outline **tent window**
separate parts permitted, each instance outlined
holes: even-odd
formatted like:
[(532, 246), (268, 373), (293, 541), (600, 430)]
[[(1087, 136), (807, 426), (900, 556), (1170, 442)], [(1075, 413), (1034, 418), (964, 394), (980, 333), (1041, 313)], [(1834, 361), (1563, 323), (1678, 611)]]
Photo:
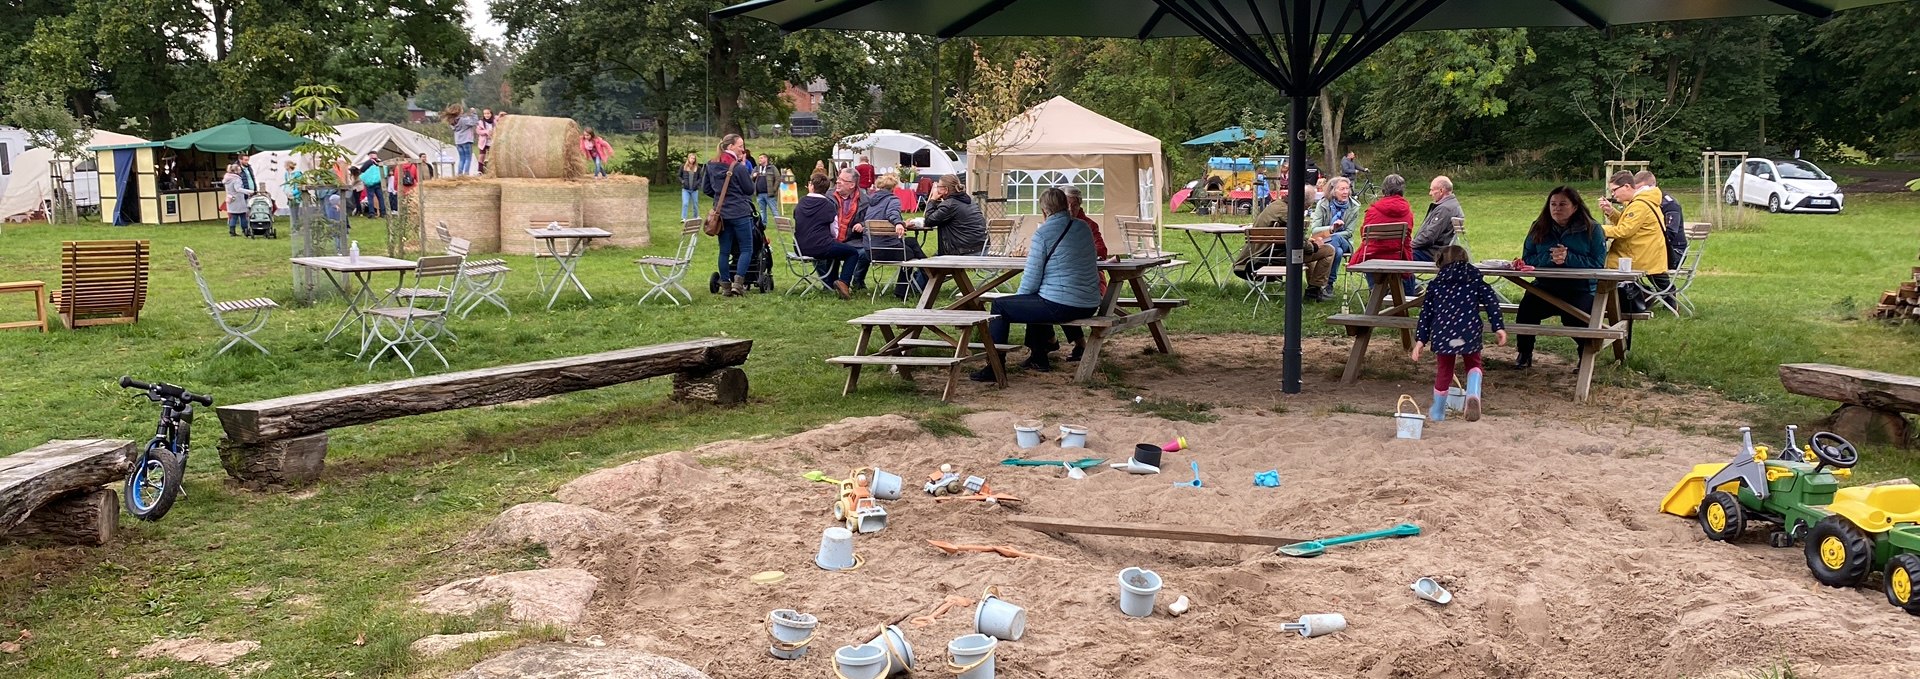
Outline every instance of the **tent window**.
[(8, 145), (4, 143), (0, 143), (0, 176), (11, 175), (11, 163), (12, 159)]
[(1104, 169), (1087, 169), (1041, 170), (1009, 170), (1005, 172), (1006, 215), (1039, 215), (1039, 195), (1047, 188), (1065, 188), (1073, 185), (1082, 191), (1083, 209), (1090, 214), (1104, 214)]

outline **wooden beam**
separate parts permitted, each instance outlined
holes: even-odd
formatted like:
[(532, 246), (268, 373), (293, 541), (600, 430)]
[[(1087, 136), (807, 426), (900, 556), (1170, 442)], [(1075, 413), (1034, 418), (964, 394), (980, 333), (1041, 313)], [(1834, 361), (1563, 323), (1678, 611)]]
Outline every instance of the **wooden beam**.
[(299, 486), (317, 479), (324, 469), (324, 458), (328, 449), (329, 433), (323, 432), (296, 437), (259, 443), (243, 443), (227, 439), (220, 442), (218, 448), (222, 465), (231, 477), (254, 489), (276, 486)]
[(1920, 414), (1920, 378), (1824, 364), (1781, 364), (1778, 370), (1783, 387), (1790, 393), (1882, 410)]
[(5, 533), (21, 523), (29, 514), (58, 497), (76, 491), (97, 489), (105, 485), (122, 481), (130, 470), (135, 443), (128, 440), (85, 439), (81, 440), (55, 440), (26, 451), (0, 458), (0, 533)]
[(749, 381), (744, 371), (738, 368), (728, 367), (704, 373), (683, 372), (675, 374), (670, 398), (675, 401), (687, 403), (701, 403), (719, 406), (729, 406), (743, 404), (748, 398)]
[(109, 488), (93, 488), (70, 492), (56, 498), (35, 510), (21, 523), (5, 534), (7, 540), (35, 544), (99, 546), (110, 542), (117, 532), (120, 508), (117, 493)]
[(1185, 526), (1089, 521), (1036, 517), (1008, 517), (1007, 522), (1027, 529), (1052, 534), (1087, 534), (1199, 542), (1279, 546), (1309, 541), (1313, 538), (1288, 537), (1264, 531), (1242, 531), (1196, 528)]

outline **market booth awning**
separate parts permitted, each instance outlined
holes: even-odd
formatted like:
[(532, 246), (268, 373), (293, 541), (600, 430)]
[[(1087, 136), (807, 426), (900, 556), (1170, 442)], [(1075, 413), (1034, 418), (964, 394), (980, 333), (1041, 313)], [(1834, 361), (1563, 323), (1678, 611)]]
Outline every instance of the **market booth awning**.
[(1291, 99), (1287, 120), (1290, 163), (1289, 222), (1282, 389), (1287, 394), (1300, 390), (1303, 221), (1302, 187), (1306, 179), (1304, 130), (1308, 99), (1398, 35), (1411, 31), (1481, 28), (1606, 26), (1650, 22), (1785, 14), (1829, 16), (1838, 11), (1901, 0), (1249, 0), (1230, 2), (1201, 0), (752, 0), (714, 12), (715, 17), (747, 16), (774, 23), (784, 31), (807, 29), (864, 30), (922, 34), (945, 38), (968, 36), (1056, 36), (1145, 38), (1198, 36), (1210, 41)]
[[(1240, 126), (1232, 126), (1209, 134), (1182, 142), (1183, 145), (1201, 146), (1239, 142), (1247, 139), (1249, 135)], [(1251, 136), (1256, 139), (1264, 139), (1267, 135), (1266, 130), (1254, 130)]]
[(289, 150), (309, 140), (275, 127), (243, 118), (228, 123), (190, 133), (162, 142), (165, 147), (182, 150), (191, 148), (213, 153), (236, 153), (262, 151), (280, 151)]

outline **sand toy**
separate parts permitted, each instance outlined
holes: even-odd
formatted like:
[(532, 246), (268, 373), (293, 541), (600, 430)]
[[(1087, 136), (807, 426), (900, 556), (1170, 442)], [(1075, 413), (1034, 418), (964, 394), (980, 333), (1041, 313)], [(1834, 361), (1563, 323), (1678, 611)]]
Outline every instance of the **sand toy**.
[(849, 530), (860, 533), (873, 533), (885, 528), (887, 517), (886, 510), (876, 504), (869, 487), (869, 478), (864, 473), (855, 475), (853, 480), (843, 481), (839, 484), (840, 490), (833, 508), (834, 521), (844, 522)]
[(1324, 553), (1327, 547), (1382, 538), (1416, 536), (1422, 531), (1416, 524), (1400, 524), (1392, 528), (1297, 543), (1280, 547), (1277, 553), (1298, 557), (1314, 557)]
[(963, 545), (945, 541), (933, 540), (927, 540), (929, 544), (950, 555), (968, 552), (987, 553), (995, 553), (1008, 558), (1029, 558), (1056, 561), (1061, 561), (1061, 558), (1045, 556), (1028, 552), (1004, 545)]

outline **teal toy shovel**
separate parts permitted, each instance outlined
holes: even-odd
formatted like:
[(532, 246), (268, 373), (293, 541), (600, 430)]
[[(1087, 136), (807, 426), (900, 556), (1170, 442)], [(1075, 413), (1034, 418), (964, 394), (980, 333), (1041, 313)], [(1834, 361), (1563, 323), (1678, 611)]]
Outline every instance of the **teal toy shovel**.
[(1277, 548), (1279, 553), (1296, 557), (1313, 557), (1323, 554), (1328, 547), (1338, 545), (1382, 538), (1416, 536), (1421, 533), (1421, 529), (1415, 524), (1401, 524), (1388, 529), (1347, 535), (1291, 544)]
[(1025, 467), (1040, 467), (1069, 466), (1081, 469), (1088, 469), (1099, 465), (1106, 460), (1092, 457), (1072, 461), (1026, 459), (1022, 458), (1007, 458), (1000, 461), (1001, 465)]

